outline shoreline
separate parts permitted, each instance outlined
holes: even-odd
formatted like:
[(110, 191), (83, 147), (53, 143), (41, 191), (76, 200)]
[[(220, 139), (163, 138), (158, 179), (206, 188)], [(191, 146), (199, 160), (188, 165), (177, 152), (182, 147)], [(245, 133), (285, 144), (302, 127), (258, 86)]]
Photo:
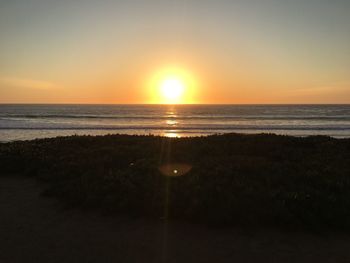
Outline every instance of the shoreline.
[(132, 134), (147, 135), (151, 134), (172, 137), (187, 137), (218, 134), (237, 133), (251, 134), (266, 133), (294, 136), (315, 136), (319, 135), (340, 138), (350, 137), (350, 105), (274, 105), (195, 105), (117, 105), (71, 105), (17, 105), (11, 106), (1, 105), (0, 124), (0, 137), (2, 141), (27, 140), (38, 138), (76, 135), (104, 135), (116, 133), (134, 135)]
[[(0, 137), (5, 137), (12, 136), (13, 139), (0, 140), (0, 144), (18, 142), (23, 142), (36, 140), (49, 139), (54, 139), (66, 137), (83, 137), (87, 136), (89, 137), (112, 136), (148, 136), (170, 138), (192, 138), (216, 136), (223, 136), (232, 134), (253, 135), (270, 135), (294, 137), (298, 138), (317, 137), (329, 137), (335, 139), (350, 139), (350, 135), (329, 135), (328, 132), (324, 133), (312, 134), (301, 134), (299, 135), (295, 134), (293, 135), (282, 132), (281, 133), (261, 131), (256, 132), (254, 130), (242, 132), (229, 132), (217, 133), (189, 132), (169, 131), (154, 133), (143, 132), (139, 133), (136, 131), (125, 133), (111, 133), (111, 130), (107, 130), (93, 129), (95, 130), (83, 129), (79, 130), (73, 129), (31, 129), (33, 128), (25, 129), (0, 129), (0, 135), (2, 133), (6, 134), (1, 136)], [(14, 136), (12, 131), (27, 131), (26, 135), (22, 135)], [(32, 132), (32, 135), (28, 135), (28, 132)], [(48, 133), (52, 133), (52, 135), (47, 134)], [(44, 131), (46, 134), (43, 134)]]

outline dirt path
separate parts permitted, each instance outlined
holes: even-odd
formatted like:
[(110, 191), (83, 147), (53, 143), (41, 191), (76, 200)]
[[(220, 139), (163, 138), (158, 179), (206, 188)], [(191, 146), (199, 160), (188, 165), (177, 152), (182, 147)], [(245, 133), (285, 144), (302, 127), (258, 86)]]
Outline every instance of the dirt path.
[(79, 211), (68, 211), (62, 210), (55, 200), (40, 197), (42, 186), (30, 178), (16, 177), (0, 177), (0, 263), (15, 262), (100, 262), (182, 262), (291, 262), (350, 262), (350, 237), (321, 237), (304, 234), (282, 233), (267, 231), (251, 234), (245, 234), (237, 230), (212, 229), (186, 224), (174, 223), (167, 225), (162, 221), (134, 220), (118, 217), (107, 217), (91, 214), (85, 214)]

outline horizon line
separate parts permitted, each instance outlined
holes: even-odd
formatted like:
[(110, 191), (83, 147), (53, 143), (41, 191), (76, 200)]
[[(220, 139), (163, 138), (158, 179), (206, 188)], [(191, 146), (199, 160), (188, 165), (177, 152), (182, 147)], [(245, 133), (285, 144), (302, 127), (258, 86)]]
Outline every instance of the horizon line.
[(350, 102), (346, 103), (180, 103), (176, 104), (164, 103), (46, 103), (18, 102), (14, 102), (4, 103), (0, 102), (0, 105), (113, 105), (138, 106), (136, 105), (143, 106), (172, 106), (170, 105), (177, 106), (184, 106), (189, 105), (187, 106), (204, 105), (258, 105), (350, 105)]

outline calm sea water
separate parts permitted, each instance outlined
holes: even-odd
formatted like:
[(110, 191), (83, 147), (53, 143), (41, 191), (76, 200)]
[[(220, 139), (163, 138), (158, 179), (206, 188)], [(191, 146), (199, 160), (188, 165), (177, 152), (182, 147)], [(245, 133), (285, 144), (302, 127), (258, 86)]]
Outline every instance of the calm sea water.
[(335, 137), (350, 137), (350, 105), (234, 105), (0, 105), (0, 141), (26, 140), (30, 139), (79, 134), (99, 135), (104, 134), (153, 134), (176, 137), (205, 135), (232, 132), (245, 133), (268, 133), (285, 134), (297, 136), (320, 135), (327, 135)]

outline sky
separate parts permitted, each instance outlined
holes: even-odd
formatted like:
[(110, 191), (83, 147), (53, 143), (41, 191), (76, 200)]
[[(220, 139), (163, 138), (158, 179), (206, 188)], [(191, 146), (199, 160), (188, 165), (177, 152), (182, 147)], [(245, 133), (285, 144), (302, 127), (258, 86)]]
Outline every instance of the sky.
[(169, 73), (181, 79), (186, 87), (184, 103), (247, 104), (282, 103), (350, 103), (350, 0), (131, 0), (123, 1), (101, 0), (97, 1), (85, 0), (0, 0), (0, 103), (163, 103), (158, 92), (159, 80)]

